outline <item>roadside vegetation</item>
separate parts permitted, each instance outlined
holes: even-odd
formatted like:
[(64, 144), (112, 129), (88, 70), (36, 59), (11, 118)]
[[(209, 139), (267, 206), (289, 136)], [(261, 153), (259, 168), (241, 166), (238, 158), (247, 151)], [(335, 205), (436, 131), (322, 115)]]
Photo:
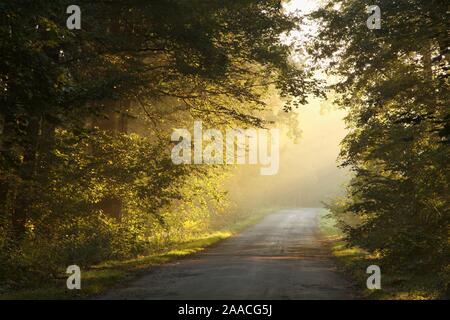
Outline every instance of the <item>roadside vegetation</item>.
[[(346, 122), (349, 132), (342, 142), (339, 163), (353, 174), (343, 197), (331, 203), (329, 208), (350, 249), (340, 246), (335, 248), (337, 254), (353, 266), (352, 259), (360, 262), (360, 248), (381, 267), (385, 286), (383, 297), (389, 297), (389, 288), (394, 288), (393, 297), (449, 297), (450, 286), (450, 91), (448, 19), (444, 13), (448, 11), (448, 2), (439, 0), (375, 1), (346, 0), (342, 1), (329, 1), (310, 17), (319, 23), (318, 31), (311, 40), (310, 50), (315, 53), (314, 60), (320, 63), (320, 69), (336, 81), (329, 86), (337, 95), (336, 103), (347, 111)], [(367, 20), (366, 7), (376, 4), (381, 8), (381, 29), (368, 29), (365, 24)]]
[[(369, 253), (361, 248), (350, 245), (344, 238), (344, 234), (337, 226), (337, 222), (328, 209), (322, 209), (320, 216), (320, 231), (332, 253), (340, 272), (341, 272), (355, 284), (355, 288), (360, 294), (362, 299), (401, 300), (417, 300), (440, 299), (448, 298), (443, 290), (442, 279), (438, 274), (426, 273), (420, 275), (394, 271), (389, 269), (385, 270), (381, 259), (375, 255)], [(381, 269), (381, 290), (369, 290), (366, 286), (366, 280), (371, 275), (366, 273), (366, 268), (371, 265), (378, 265)]]
[(130, 280), (150, 271), (155, 266), (170, 262), (201, 251), (209, 247), (242, 231), (246, 228), (256, 223), (270, 213), (276, 211), (276, 208), (267, 208), (253, 212), (249, 212), (241, 215), (227, 226), (219, 230), (197, 235), (179, 242), (174, 242), (159, 250), (146, 255), (142, 255), (131, 259), (106, 261), (89, 267), (85, 270), (81, 270), (81, 290), (68, 290), (66, 286), (66, 282), (68, 275), (63, 272), (59, 273), (50, 281), (46, 283), (40, 283), (37, 287), (14, 290), (8, 292), (0, 293), (0, 300), (21, 299), (80, 299), (93, 298), (113, 287)]

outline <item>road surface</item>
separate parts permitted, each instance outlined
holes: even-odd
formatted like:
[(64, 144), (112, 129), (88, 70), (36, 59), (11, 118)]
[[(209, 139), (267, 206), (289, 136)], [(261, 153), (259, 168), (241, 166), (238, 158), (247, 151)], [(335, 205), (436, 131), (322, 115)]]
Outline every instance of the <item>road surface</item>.
[(350, 299), (355, 298), (351, 285), (338, 274), (326, 248), (322, 245), (318, 233), (318, 208), (300, 208), (280, 211), (266, 216), (263, 220), (239, 234), (201, 252), (180, 260), (153, 268), (148, 274), (120, 287), (112, 289), (100, 299)]

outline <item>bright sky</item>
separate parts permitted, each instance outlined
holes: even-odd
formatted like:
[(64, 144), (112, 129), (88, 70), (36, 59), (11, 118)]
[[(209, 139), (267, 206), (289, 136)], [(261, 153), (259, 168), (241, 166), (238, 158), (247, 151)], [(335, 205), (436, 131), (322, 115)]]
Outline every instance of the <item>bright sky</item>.
[[(314, 35), (317, 29), (316, 24), (312, 21), (307, 19), (303, 19), (303, 24), (299, 26), (297, 30), (291, 31), (289, 34), (282, 37), (282, 41), (288, 44), (297, 43), (297, 47), (302, 47), (308, 40), (307, 35)], [(318, 8), (321, 1), (319, 0), (292, 0), (283, 2), (283, 6), (287, 14), (305, 15), (310, 13)], [(301, 54), (292, 57), (293, 61), (297, 63), (303, 63)]]
[(284, 8), (289, 12), (293, 12), (297, 10), (303, 11), (301, 12), (303, 13), (308, 13), (314, 10), (314, 9), (318, 7), (318, 2), (320, 1), (314, 0), (292, 0), (283, 4)]

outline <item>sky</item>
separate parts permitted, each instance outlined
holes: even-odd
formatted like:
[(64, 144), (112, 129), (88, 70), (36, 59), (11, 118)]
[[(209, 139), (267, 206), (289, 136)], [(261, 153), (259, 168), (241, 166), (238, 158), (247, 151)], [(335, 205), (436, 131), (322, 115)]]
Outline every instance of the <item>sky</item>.
[(316, 0), (293, 0), (289, 1), (286, 1), (283, 5), (285, 9), (289, 12), (294, 12), (292, 11), (299, 10), (303, 12), (301, 13), (309, 13), (318, 7), (318, 3), (320, 3), (320, 1)]

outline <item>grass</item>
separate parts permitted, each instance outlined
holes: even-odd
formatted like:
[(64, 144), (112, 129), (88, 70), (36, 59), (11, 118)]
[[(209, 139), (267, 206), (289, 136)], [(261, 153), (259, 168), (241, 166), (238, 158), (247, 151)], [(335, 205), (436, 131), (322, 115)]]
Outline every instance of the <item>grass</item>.
[(68, 290), (66, 287), (66, 277), (62, 276), (60, 279), (56, 279), (39, 288), (20, 290), (8, 293), (0, 294), (0, 300), (33, 299), (87, 299), (103, 293), (118, 283), (123, 283), (149, 271), (151, 267), (169, 262), (201, 251), (208, 247), (234, 235), (247, 227), (256, 223), (272, 210), (264, 210), (251, 215), (244, 219), (237, 221), (226, 229), (210, 233), (185, 242), (176, 244), (165, 251), (124, 261), (109, 261), (93, 266), (88, 270), (82, 272), (81, 290)]
[[(379, 259), (359, 248), (350, 246), (343, 240), (342, 233), (336, 226), (335, 222), (326, 209), (322, 209), (320, 216), (320, 231), (326, 240), (341, 272), (352, 280), (363, 299), (386, 300), (421, 300), (438, 299), (442, 297), (442, 293), (439, 290), (440, 284), (440, 280), (438, 276), (430, 273), (421, 275), (410, 276), (406, 273), (383, 272), (383, 267)], [(381, 269), (381, 290), (369, 290), (366, 286), (366, 280), (370, 275), (365, 272), (369, 265), (378, 265)]]

